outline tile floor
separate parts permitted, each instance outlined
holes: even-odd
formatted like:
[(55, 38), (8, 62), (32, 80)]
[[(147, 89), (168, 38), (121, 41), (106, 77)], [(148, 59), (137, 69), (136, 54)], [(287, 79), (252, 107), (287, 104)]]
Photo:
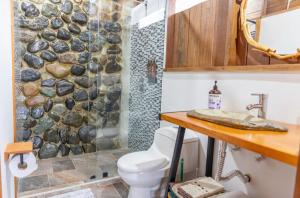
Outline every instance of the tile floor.
[[(116, 163), (119, 158), (125, 154), (129, 152), (128, 149), (118, 149), (114, 150), (104, 151), (99, 151), (94, 153), (72, 156), (42, 160), (39, 160), (38, 165), (39, 168), (33, 173), (29, 176), (25, 178), (19, 180), (18, 185), (18, 197), (33, 195), (33, 194), (46, 192), (77, 185), (86, 184), (90, 182), (99, 181), (103, 180), (103, 175), (107, 172), (107, 178), (115, 178), (119, 179), (117, 171), (117, 167)], [(101, 185), (105, 185), (105, 183), (101, 183)], [(101, 192), (106, 189), (106, 186)], [(107, 187), (108, 189), (113, 187)], [(117, 186), (119, 184), (114, 184)]]

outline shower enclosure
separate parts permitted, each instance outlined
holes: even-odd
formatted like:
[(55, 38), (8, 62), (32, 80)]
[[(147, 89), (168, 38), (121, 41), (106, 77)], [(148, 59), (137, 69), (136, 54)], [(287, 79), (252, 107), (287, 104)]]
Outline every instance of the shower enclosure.
[[(35, 153), (40, 162), (38, 170), (26, 178), (19, 180), (19, 193), (24, 193), (39, 189), (51, 189), (56, 186), (64, 186), (117, 175), (116, 161), (122, 154), (126, 153), (127, 141), (128, 103), (127, 99), (129, 76), (128, 68), (130, 45), (130, 13), (132, 5), (131, 1), (103, 0), (14, 0), (15, 72), (17, 141), (32, 141)], [(39, 186), (37, 189), (31, 186)]]

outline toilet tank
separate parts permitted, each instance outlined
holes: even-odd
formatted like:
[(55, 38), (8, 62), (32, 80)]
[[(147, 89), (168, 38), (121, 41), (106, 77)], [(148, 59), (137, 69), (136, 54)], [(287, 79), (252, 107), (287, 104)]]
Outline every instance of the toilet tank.
[[(181, 155), (180, 159), (184, 158), (184, 173), (186, 174), (190, 173), (195, 176), (196, 176), (197, 171), (199, 166), (199, 140), (198, 136), (194, 133), (188, 130), (186, 130), (184, 139), (182, 147)], [(178, 127), (165, 127), (157, 130), (156, 131), (154, 137), (154, 141), (152, 147), (154, 146), (160, 152), (166, 156), (171, 160), (173, 155), (176, 139), (177, 137)], [(178, 171), (180, 170), (179, 168)]]

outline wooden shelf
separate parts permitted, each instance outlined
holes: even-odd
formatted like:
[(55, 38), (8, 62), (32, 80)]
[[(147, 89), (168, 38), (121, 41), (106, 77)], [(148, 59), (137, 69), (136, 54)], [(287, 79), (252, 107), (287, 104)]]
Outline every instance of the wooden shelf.
[(299, 154), (300, 132), (300, 125), (295, 125), (278, 122), (277, 123), (287, 127), (290, 131), (286, 132), (257, 131), (245, 130), (241, 130), (223, 126), (193, 118), (187, 116), (186, 112), (175, 112), (173, 113), (167, 113), (161, 114), (161, 120), (167, 121), (174, 124), (178, 125), (182, 127), (190, 129), (213, 138), (218, 139), (251, 151), (261, 154), (266, 157), (272, 158), (290, 165), (295, 166), (297, 165), (298, 158)]
[(33, 148), (33, 143), (31, 142), (17, 142), (19, 143), (15, 143), (9, 144), (7, 145), (5, 150), (4, 153), (4, 159), (7, 160), (8, 160), (10, 155), (15, 154), (23, 154), (32, 152)]
[(255, 65), (235, 66), (219, 66), (199, 67), (186, 67), (174, 68), (170, 67), (163, 70), (166, 72), (261, 72), (290, 72), (294, 73), (298, 71), (300, 74), (300, 64), (279, 64), (277, 65)]

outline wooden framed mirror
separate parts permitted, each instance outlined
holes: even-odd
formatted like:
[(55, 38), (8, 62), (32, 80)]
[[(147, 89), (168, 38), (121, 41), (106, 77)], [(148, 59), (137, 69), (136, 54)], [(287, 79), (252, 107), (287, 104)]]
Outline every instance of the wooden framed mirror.
[(240, 19), (241, 29), (248, 44), (252, 46), (255, 49), (271, 57), (281, 60), (293, 60), (297, 61), (300, 56), (300, 40), (299, 33), (297, 30), (297, 24), (300, 19), (300, 8), (298, 7), (291, 9), (289, 9), (292, 0), (288, 0), (286, 3), (286, 10), (283, 10), (269, 14), (266, 14), (268, 7), (274, 7), (277, 2), (257, 0), (242, 0), (240, 6)]

